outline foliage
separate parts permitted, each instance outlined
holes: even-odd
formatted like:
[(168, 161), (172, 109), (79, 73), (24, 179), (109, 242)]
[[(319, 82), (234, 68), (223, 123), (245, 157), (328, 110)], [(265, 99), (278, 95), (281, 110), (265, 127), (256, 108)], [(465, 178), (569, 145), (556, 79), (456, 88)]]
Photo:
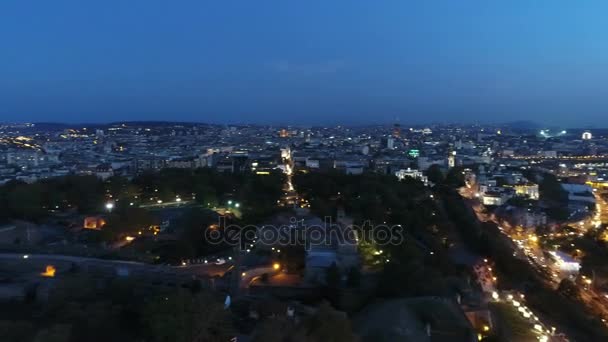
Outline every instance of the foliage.
[(361, 279), (361, 273), (359, 269), (355, 267), (351, 267), (348, 272), (347, 277), (347, 286), (350, 287), (357, 287), (360, 285)]
[(163, 342), (201, 342), (226, 341), (230, 338), (232, 329), (228, 319), (228, 313), (223, 307), (222, 303), (206, 293), (193, 294), (185, 291), (180, 291), (175, 294), (158, 296), (150, 301), (144, 309), (143, 320), (150, 341)]
[(540, 199), (551, 203), (562, 204), (567, 201), (567, 193), (563, 189), (558, 179), (552, 174), (547, 173), (543, 175), (542, 180), (539, 185)]
[(313, 315), (304, 319), (298, 324), (287, 319), (271, 317), (262, 322), (253, 334), (253, 342), (281, 342), (285, 341), (302, 342), (350, 342), (358, 340), (352, 329), (350, 321), (345, 314), (335, 310), (328, 303), (322, 303)]
[(428, 169), (427, 172), (427, 176), (429, 181), (435, 184), (439, 184), (443, 183), (445, 179), (445, 175), (443, 173), (440, 166), (436, 164), (432, 164)]
[(326, 270), (326, 274), (325, 278), (327, 286), (330, 288), (337, 288), (340, 286), (341, 278), (340, 270), (339, 269), (335, 263), (331, 263), (333, 264)]
[(75, 209), (84, 214), (93, 214), (104, 211), (104, 201), (111, 200), (115, 202), (117, 208), (128, 207), (130, 203), (154, 203), (158, 200), (173, 201), (178, 197), (185, 199), (195, 198), (199, 204), (210, 207), (221, 205), (224, 200), (230, 199), (240, 202), (244, 213), (253, 217), (258, 217), (274, 209), (277, 200), (282, 193), (283, 176), (279, 171), (265, 176), (248, 173), (235, 174), (229, 173), (221, 173), (211, 169), (164, 169), (159, 172), (143, 173), (131, 181), (121, 177), (112, 177), (103, 181), (94, 176), (69, 176), (52, 178), (29, 184), (18, 181), (12, 181), (0, 187), (0, 220), (12, 218), (38, 220), (47, 216), (51, 210), (64, 210)]

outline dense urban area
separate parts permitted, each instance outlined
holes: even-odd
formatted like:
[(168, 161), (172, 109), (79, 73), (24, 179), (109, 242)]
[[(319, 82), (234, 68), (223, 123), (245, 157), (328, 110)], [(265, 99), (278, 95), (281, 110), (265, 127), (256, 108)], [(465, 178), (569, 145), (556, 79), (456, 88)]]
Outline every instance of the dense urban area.
[(608, 128), (568, 129), (541, 127), (527, 121), (498, 125), (454, 125), (294, 126), (226, 125), (162, 122), (124, 122), (107, 124), (70, 125), (49, 123), (0, 125), (0, 302), (0, 341), (150, 341), (154, 342), (229, 341), (608, 341)]

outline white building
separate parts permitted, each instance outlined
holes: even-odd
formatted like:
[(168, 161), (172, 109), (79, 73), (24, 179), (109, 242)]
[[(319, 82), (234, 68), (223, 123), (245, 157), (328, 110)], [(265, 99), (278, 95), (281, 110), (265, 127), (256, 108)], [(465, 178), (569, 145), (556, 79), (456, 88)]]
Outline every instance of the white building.
[(500, 193), (494, 192), (486, 192), (486, 193), (482, 195), (482, 201), (483, 205), (488, 206), (500, 206), (504, 204), (505, 204), (508, 199), (507, 197)]
[(407, 169), (402, 169), (396, 172), (395, 175), (399, 180), (403, 180), (405, 177), (409, 177), (420, 180), (421, 181), (426, 185), (428, 184), (428, 177), (424, 175), (421, 171), (409, 168)]

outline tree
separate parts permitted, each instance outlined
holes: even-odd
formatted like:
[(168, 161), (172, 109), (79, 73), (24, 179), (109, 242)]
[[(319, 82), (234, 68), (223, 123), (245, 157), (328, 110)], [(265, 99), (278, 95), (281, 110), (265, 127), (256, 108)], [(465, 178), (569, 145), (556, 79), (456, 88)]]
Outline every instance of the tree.
[(560, 182), (558, 180), (554, 175), (547, 173), (543, 175), (543, 178), (539, 185), (539, 190), (541, 199), (551, 203), (561, 204), (567, 201), (567, 193), (563, 189)]
[(576, 284), (572, 281), (566, 278), (561, 280), (559, 285), (558, 288), (558, 292), (563, 295), (570, 298), (580, 298), (580, 290)]
[(294, 322), (285, 318), (279, 317), (268, 317), (258, 325), (252, 336), (252, 342), (282, 342), (287, 341), (292, 337), (295, 326)]
[(152, 225), (157, 224), (157, 220), (146, 209), (133, 207), (120, 207), (110, 215), (106, 226), (104, 226), (104, 230), (110, 239), (120, 238), (126, 235), (135, 235), (138, 231), (142, 231), (148, 228)]
[(254, 332), (252, 341), (257, 342), (282, 342), (286, 341), (295, 342), (349, 342), (358, 341), (358, 337), (353, 333), (350, 321), (345, 313), (337, 311), (331, 307), (328, 303), (324, 302), (318, 307), (316, 312), (311, 316), (304, 319), (297, 325), (288, 319), (271, 317), (263, 321)]
[(23, 183), (15, 186), (8, 194), (7, 201), (9, 210), (12, 216), (30, 220), (36, 220), (42, 217), (46, 214), (46, 210), (42, 207), (44, 206), (43, 197), (44, 189), (42, 185), (38, 184), (33, 184), (31, 185)]
[(347, 286), (352, 287), (357, 287), (360, 285), (361, 277), (361, 273), (359, 269), (355, 267), (351, 267), (348, 272), (347, 277)]
[(427, 172), (427, 176), (429, 181), (435, 184), (439, 184), (443, 183), (444, 179), (444, 175), (442, 171), (440, 166), (437, 164), (433, 164), (428, 168)]
[(325, 278), (327, 286), (330, 288), (337, 288), (340, 286), (340, 282), (341, 278), (340, 271), (335, 262), (326, 270), (326, 278)]
[(458, 188), (464, 186), (465, 184), (464, 170), (463, 167), (454, 167), (449, 170), (446, 176), (445, 181), (446, 185), (453, 186), (451, 187)]
[(304, 320), (296, 330), (294, 341), (326, 342), (350, 342), (358, 340), (357, 336), (353, 333), (350, 321), (345, 313), (334, 310), (328, 303), (322, 303), (314, 315)]
[(47, 329), (41, 330), (36, 336), (33, 342), (70, 342), (71, 330), (72, 329), (71, 325), (63, 324), (56, 324)]
[(33, 326), (30, 322), (24, 321), (16, 321), (0, 320), (0, 336), (7, 341), (18, 342), (30, 342), (34, 330)]
[(232, 329), (228, 313), (224, 308), (222, 303), (206, 293), (193, 294), (188, 291), (180, 291), (175, 294), (158, 296), (149, 302), (144, 309), (143, 318), (149, 337), (149, 341), (162, 342), (201, 342), (228, 341), (231, 336)]

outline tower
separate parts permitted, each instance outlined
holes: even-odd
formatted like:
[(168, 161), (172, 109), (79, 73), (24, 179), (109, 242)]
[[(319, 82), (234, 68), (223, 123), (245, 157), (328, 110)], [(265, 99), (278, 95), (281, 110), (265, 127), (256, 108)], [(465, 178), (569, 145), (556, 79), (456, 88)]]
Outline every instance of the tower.
[(395, 123), (393, 127), (392, 136), (395, 138), (400, 138), (401, 134), (401, 128), (399, 123)]
[(448, 168), (452, 168), (456, 166), (455, 165), (456, 151), (452, 151), (449, 153), (448, 160)]

